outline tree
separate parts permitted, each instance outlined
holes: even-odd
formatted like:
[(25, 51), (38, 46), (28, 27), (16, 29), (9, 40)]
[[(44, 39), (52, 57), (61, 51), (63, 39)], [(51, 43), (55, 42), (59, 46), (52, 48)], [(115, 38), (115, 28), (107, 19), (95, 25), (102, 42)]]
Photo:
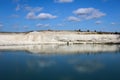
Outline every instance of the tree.
[(94, 32), (97, 32), (95, 29)]
[(87, 30), (87, 32), (90, 32), (90, 30)]
[(77, 30), (80, 32), (81, 32), (81, 29)]

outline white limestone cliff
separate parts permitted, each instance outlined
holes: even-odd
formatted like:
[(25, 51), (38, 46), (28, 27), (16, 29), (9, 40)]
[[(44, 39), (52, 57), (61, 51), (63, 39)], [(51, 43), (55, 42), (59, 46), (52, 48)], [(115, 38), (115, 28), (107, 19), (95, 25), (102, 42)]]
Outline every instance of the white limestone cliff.
[(81, 43), (120, 43), (120, 35), (118, 34), (100, 34), (87, 32), (83, 32), (67, 31), (43, 31), (37, 32), (36, 30), (36, 32), (20, 33), (0, 33), (0, 45), (19, 45), (34, 44), (66, 44), (70, 43), (68, 44)]

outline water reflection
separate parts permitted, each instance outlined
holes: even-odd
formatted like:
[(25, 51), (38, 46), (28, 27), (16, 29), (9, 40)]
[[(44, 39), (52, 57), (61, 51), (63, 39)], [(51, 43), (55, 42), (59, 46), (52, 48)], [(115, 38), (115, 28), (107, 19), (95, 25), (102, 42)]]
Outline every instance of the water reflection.
[(54, 61), (43, 59), (38, 60), (40, 59), (36, 60), (29, 60), (27, 63), (29, 68), (33, 68), (34, 69), (36, 67), (41, 68), (45, 68), (53, 66), (57, 63)]
[(89, 61), (85, 62), (86, 61), (82, 62), (76, 65), (76, 67), (75, 67), (77, 71), (81, 72), (81, 73), (85, 72), (83, 73), (88, 73), (96, 71), (103, 68), (103, 64), (95, 61)]
[(99, 44), (87, 44), (73, 45), (59, 45), (55, 44), (57, 45), (30, 45), (16, 46), (0, 46), (0, 50), (2, 51), (3, 50), (11, 50), (16, 51), (16, 50), (20, 51), (24, 51), (22, 50), (27, 51), (33, 53), (42, 53), (46, 54), (44, 53), (49, 54), (59, 54), (57, 53), (64, 54), (79, 53), (90, 53), (105, 52), (109, 52), (120, 51), (120, 45), (113, 45)]
[[(80, 45), (68, 45), (70, 46), (64, 45), (37, 45), (17, 46), (0, 46), (0, 80), (45, 80), (115, 80), (120, 80), (119, 73), (120, 75), (120, 62), (119, 64), (120, 58), (120, 45), (114, 45), (88, 44), (82, 44)], [(89, 53), (91, 53), (91, 55), (85, 55)], [(38, 53), (39, 54), (34, 54), (34, 53)], [(97, 55), (100, 54), (101, 52), (101, 55)], [(48, 54), (50, 55), (45, 55)]]

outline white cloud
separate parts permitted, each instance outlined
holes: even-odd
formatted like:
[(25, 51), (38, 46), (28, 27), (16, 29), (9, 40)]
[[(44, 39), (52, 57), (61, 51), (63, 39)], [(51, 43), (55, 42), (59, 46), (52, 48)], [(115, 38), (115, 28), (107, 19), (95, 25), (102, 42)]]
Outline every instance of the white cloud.
[(17, 4), (16, 8), (14, 9), (17, 11), (21, 10), (20, 9), (20, 4)]
[(35, 25), (37, 26), (35, 27), (49, 27), (51, 25), (49, 24), (43, 24), (39, 23)]
[(80, 8), (72, 12), (74, 13), (74, 14), (84, 19), (89, 19), (98, 18), (102, 17), (106, 15), (105, 13), (101, 12), (97, 9), (93, 8)]
[(97, 21), (94, 23), (99, 24), (103, 23), (101, 22), (103, 21)]
[(26, 17), (28, 19), (36, 19), (36, 16), (34, 12), (29, 12)]
[(70, 3), (74, 1), (75, 0), (55, 0), (55, 2), (60, 3)]
[(73, 21), (77, 22), (81, 20), (80, 19), (76, 17), (72, 16), (70, 16), (69, 18), (68, 16), (68, 21)]
[(4, 26), (1, 22), (0, 25), (0, 27), (3, 27)]
[(43, 24), (39, 23), (35, 25), (37, 26), (35, 27), (43, 27)]
[(42, 10), (44, 8), (42, 7), (34, 7), (34, 8), (29, 6), (25, 6), (25, 10), (32, 12), (38, 12)]
[(85, 15), (91, 13), (93, 10), (93, 8), (80, 8), (72, 12), (75, 14), (80, 15)]
[(26, 17), (28, 19), (37, 19), (44, 20), (57, 18), (57, 16), (51, 15), (53, 14), (45, 13), (40, 13), (37, 15), (33, 12), (29, 12)]
[(53, 19), (58, 17), (53, 15), (52, 15), (48, 13), (41, 13), (36, 17), (39, 19)]
[(50, 27), (50, 24), (44, 24), (44, 27)]
[(117, 23), (113, 22), (110, 24), (114, 25)]

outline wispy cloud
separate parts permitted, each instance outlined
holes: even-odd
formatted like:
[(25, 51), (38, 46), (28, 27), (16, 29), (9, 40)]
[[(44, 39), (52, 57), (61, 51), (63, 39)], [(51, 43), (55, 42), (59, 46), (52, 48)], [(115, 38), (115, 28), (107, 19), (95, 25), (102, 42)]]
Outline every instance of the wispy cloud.
[(101, 24), (103, 22), (101, 21), (96, 21), (95, 24)]
[(57, 3), (71, 3), (75, 0), (53, 0)]
[(35, 25), (37, 26), (35, 27), (49, 27), (51, 25), (49, 24), (43, 24), (39, 23)]
[(29, 27), (25, 25), (26, 26), (23, 26), (24, 29), (28, 29)]
[(12, 2), (17, 3), (21, 0), (12, 0)]
[(38, 12), (42, 10), (44, 8), (42, 7), (35, 7), (25, 6), (25, 8), (24, 6), (25, 10), (32, 12)]
[(73, 12), (73, 13), (83, 19), (90, 19), (99, 18), (105, 16), (106, 14), (102, 12), (97, 9), (93, 8), (80, 8), (74, 11)]
[(116, 23), (114, 22), (112, 22), (111, 25), (116, 25)]
[(66, 25), (63, 23), (58, 23), (60, 24), (56, 24), (55, 26), (60, 27), (62, 27)]
[(0, 25), (0, 27), (3, 27), (4, 26), (1, 22)]
[(29, 12), (26, 17), (28, 19), (36, 19), (36, 16), (34, 12)]
[(67, 20), (69, 21), (73, 21), (77, 22), (81, 20), (80, 19), (76, 17), (72, 16), (70, 16), (70, 18), (69, 16)]
[(9, 17), (12, 18), (19, 18), (20, 16), (16, 14), (13, 14)]
[(21, 10), (20, 9), (20, 4), (17, 4), (16, 8), (14, 9), (17, 11)]

